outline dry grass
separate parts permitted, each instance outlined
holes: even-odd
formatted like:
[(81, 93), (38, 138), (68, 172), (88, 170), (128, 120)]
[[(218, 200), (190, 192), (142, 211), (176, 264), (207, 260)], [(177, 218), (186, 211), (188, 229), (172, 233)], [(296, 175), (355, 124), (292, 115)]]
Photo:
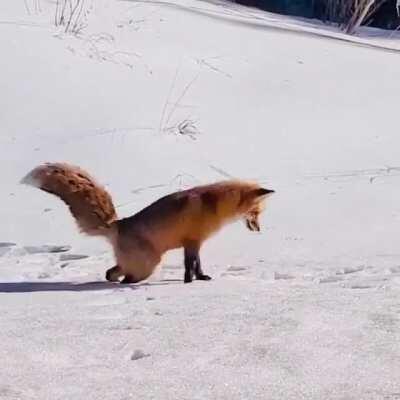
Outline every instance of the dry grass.
[(316, 0), (319, 5), (319, 9), (322, 10), (321, 17), (326, 21), (331, 21), (339, 24), (339, 25), (347, 34), (354, 34), (359, 27), (369, 21), (377, 11), (387, 0)]
[(87, 11), (85, 3), (85, 0), (57, 0), (56, 4), (55, 19), (55, 24), (58, 28), (60, 26), (64, 27), (64, 32), (67, 33), (79, 34), (86, 26), (86, 21)]

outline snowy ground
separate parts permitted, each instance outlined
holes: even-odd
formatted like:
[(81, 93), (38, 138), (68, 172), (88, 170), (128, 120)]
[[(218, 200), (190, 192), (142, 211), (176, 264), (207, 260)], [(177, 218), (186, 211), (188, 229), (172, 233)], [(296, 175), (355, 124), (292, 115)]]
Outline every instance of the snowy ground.
[[(0, 399), (90, 399), (289, 399), (400, 400), (400, 253), (398, 243), (400, 220), (398, 101), (400, 91), (398, 38), (376, 30), (365, 30), (354, 39), (314, 23), (269, 14), (217, 1), (96, 1), (88, 14), (87, 27), (79, 38), (61, 34), (52, 25), (55, 3), (37, 0), (19, 0), (0, 1), (0, 149), (1, 153), (0, 298)], [(55, 198), (17, 183), (28, 170), (42, 161), (68, 161), (84, 167), (108, 187), (122, 217), (133, 213), (162, 195), (178, 189), (231, 176), (255, 179), (276, 190), (264, 215), (262, 234), (252, 234), (241, 224), (232, 225), (208, 242), (202, 253), (204, 268), (215, 280), (184, 285), (181, 252), (170, 253), (150, 282), (124, 288), (104, 282), (104, 271), (114, 263), (106, 242), (80, 236), (65, 206)]]

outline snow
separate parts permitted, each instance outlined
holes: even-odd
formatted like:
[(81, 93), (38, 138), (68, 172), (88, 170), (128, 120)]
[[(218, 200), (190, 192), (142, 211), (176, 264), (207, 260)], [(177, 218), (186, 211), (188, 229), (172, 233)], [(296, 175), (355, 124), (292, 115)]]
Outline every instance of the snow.
[[(400, 398), (400, 311), (398, 299), (400, 286), (400, 254), (397, 247), (400, 218), (398, 107), (400, 57), (397, 34), (364, 28), (357, 37), (349, 37), (316, 22), (279, 16), (220, 1), (94, 1), (81, 36), (65, 35), (53, 28), (54, 4), (46, 1), (28, 0), (29, 14), (22, 1), (3, 0), (0, 5), (0, 104), (2, 173), (0, 220), (0, 384), (0, 399), (210, 399), (333, 399), (394, 400)], [(201, 253), (205, 270), (214, 280), (183, 285), (182, 252), (171, 252), (148, 282), (124, 287), (104, 281), (105, 270), (113, 265), (112, 252), (105, 241), (81, 236), (64, 204), (47, 194), (18, 183), (31, 168), (45, 161), (67, 161), (81, 166), (107, 186), (112, 194), (120, 217), (130, 215), (166, 193), (231, 176), (256, 180), (276, 191), (263, 215), (261, 234), (250, 233), (240, 222), (228, 227), (207, 243)]]

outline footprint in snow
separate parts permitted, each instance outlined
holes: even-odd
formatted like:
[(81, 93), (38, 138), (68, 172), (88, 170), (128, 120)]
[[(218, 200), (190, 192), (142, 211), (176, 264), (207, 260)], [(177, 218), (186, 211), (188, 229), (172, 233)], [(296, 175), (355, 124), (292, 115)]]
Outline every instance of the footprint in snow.
[(130, 358), (133, 362), (134, 361), (144, 358), (151, 356), (149, 355), (151, 354), (145, 353), (139, 349), (136, 349), (132, 354)]
[(221, 276), (241, 276), (249, 272), (249, 268), (246, 266), (231, 266), (225, 271), (227, 272), (222, 273)]
[(356, 266), (354, 267), (346, 267), (337, 272), (338, 275), (344, 275), (351, 274), (362, 271), (365, 269), (364, 266)]
[(88, 255), (76, 254), (61, 254), (59, 260), (62, 261), (70, 261), (84, 259), (89, 257)]
[(389, 268), (389, 272), (392, 274), (396, 274), (400, 273), (400, 266), (394, 266)]
[(391, 285), (393, 277), (391, 276), (389, 277), (381, 274), (379, 275), (374, 275), (360, 279), (353, 280), (346, 286), (351, 289), (384, 289)]
[(182, 269), (182, 266), (180, 265), (163, 265), (162, 269), (165, 270), (178, 270)]
[(12, 242), (0, 242), (0, 248), (7, 248), (11, 247), (16, 246), (16, 243)]
[(351, 284), (350, 289), (370, 289), (375, 287), (371, 285), (366, 283), (357, 283), (352, 285)]
[(334, 283), (336, 282), (352, 280), (352, 275), (365, 270), (365, 266), (356, 266), (352, 267), (345, 267), (336, 272), (336, 274), (334, 275), (323, 277), (319, 279), (319, 283), (323, 284), (324, 283)]
[(319, 281), (320, 284), (331, 283), (339, 282), (343, 280), (344, 279), (340, 276), (328, 276), (326, 277), (320, 278)]
[(39, 246), (24, 246), (23, 249), (29, 254), (34, 254), (51, 253), (55, 253), (66, 252), (70, 250), (71, 250), (71, 246), (67, 245), (63, 246), (51, 245), (43, 245)]
[(295, 276), (288, 274), (276, 272), (274, 272), (274, 280), (288, 280), (295, 279)]
[(38, 279), (46, 279), (52, 277), (52, 274), (48, 272), (40, 272), (37, 276)]
[(10, 386), (5, 386), (1, 384), (0, 385), (0, 399), (8, 399), (12, 400), (15, 399), (15, 400), (19, 399), (24, 398), (28, 400), (33, 398), (28, 393), (24, 393), (20, 390), (16, 390)]
[(16, 246), (16, 243), (10, 242), (0, 242), (0, 257), (6, 254), (12, 247)]
[(387, 332), (396, 333), (398, 332), (398, 328), (400, 324), (400, 320), (395, 316), (387, 313), (370, 313), (369, 315), (369, 319), (373, 326), (377, 329), (382, 330)]

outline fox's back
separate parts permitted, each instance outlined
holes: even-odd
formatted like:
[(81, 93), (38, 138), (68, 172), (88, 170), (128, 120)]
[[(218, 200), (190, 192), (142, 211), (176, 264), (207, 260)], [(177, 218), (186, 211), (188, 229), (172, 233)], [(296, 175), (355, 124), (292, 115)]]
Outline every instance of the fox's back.
[(202, 186), (173, 193), (161, 198), (134, 215), (118, 222), (120, 233), (144, 236), (157, 246), (165, 250), (183, 246), (185, 241), (203, 241), (219, 229), (227, 219), (234, 218), (237, 212), (244, 183), (229, 181), (220, 183)]

